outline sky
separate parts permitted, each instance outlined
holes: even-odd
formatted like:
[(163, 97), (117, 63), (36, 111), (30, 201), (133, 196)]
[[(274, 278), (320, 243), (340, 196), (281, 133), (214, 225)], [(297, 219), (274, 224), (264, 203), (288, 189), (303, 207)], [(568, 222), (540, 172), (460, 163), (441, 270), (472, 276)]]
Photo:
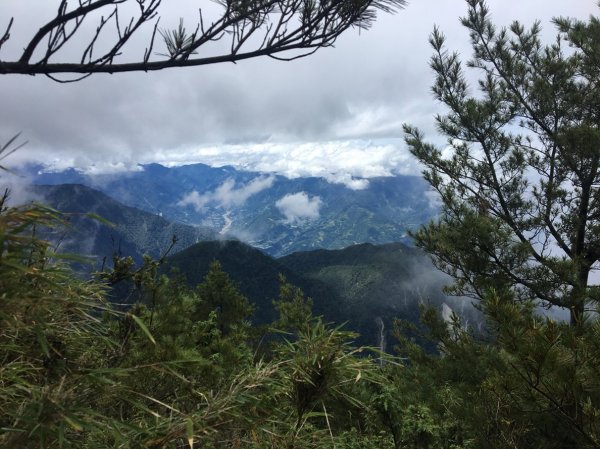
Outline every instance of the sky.
[[(429, 91), (434, 77), (428, 65), (431, 52), (427, 39), (436, 23), (448, 38), (448, 49), (457, 50), (465, 60), (471, 56), (468, 33), (458, 22), (467, 9), (464, 0), (409, 0), (407, 7), (394, 15), (381, 14), (369, 31), (348, 30), (332, 48), (322, 49), (313, 56), (287, 63), (262, 57), (242, 62), (155, 72), (93, 76), (77, 83), (59, 84), (42, 76), (0, 75), (0, 144), (18, 132), (29, 143), (3, 163), (9, 165), (31, 160), (57, 168), (73, 167), (98, 172), (132, 169), (139, 163), (158, 162), (169, 166), (201, 162), (215, 166), (232, 165), (238, 168), (285, 175), (291, 177), (317, 175), (337, 182), (360, 183), (362, 178), (396, 174), (419, 174), (420, 168), (403, 145), (402, 123), (409, 123), (422, 129), (433, 141), (443, 142), (435, 130), (433, 116), (443, 110)], [(568, 16), (584, 19), (599, 12), (595, 0), (492, 0), (488, 2), (496, 25), (509, 25), (514, 18), (528, 25), (539, 18), (545, 38), (549, 43), (555, 35), (551, 17)], [(0, 59), (9, 60), (19, 53), (33, 33), (50, 18), (59, 0), (1, 0), (0, 5), (0, 35), (11, 16), (15, 18), (11, 38), (0, 52)], [(163, 0), (161, 24), (177, 24), (182, 14), (191, 27), (190, 9), (211, 5), (211, 1)], [(293, 198), (297, 201), (310, 203), (310, 198)]]

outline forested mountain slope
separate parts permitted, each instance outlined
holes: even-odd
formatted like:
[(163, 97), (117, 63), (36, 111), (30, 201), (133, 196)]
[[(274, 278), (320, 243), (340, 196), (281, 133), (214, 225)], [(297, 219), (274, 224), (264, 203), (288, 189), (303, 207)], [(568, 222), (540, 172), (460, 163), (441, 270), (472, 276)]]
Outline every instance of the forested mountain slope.
[(175, 267), (192, 286), (199, 284), (209, 270), (211, 262), (218, 261), (243, 293), (256, 307), (255, 322), (261, 324), (273, 319), (275, 312), (271, 301), (277, 298), (279, 287), (278, 274), (283, 274), (289, 282), (299, 287), (314, 300), (314, 313), (324, 315), (325, 320), (339, 324), (346, 323), (346, 327), (361, 334), (361, 342), (379, 346), (382, 333), (388, 339), (395, 317), (417, 323), (419, 319), (420, 306), (428, 305), (441, 310), (449, 307), (463, 319), (465, 324), (480, 326), (481, 318), (466, 299), (448, 298), (441, 292), (447, 278), (438, 273), (424, 254), (418, 250), (399, 243), (384, 245), (365, 244), (352, 246), (341, 250), (321, 250), (295, 253), (282, 258), (276, 259), (239, 241), (208, 241), (199, 243), (168, 258), (165, 273)]
[(106, 175), (90, 175), (72, 169), (62, 172), (45, 172), (43, 167), (28, 167), (29, 174), (36, 184), (80, 183), (98, 189), (125, 204), (183, 223), (208, 227), (224, 236), (240, 239), (277, 257), (297, 251), (323, 248), (336, 249), (364, 242), (377, 244), (401, 241), (408, 242), (407, 232), (430, 220), (437, 212), (436, 205), (429, 200), (427, 183), (418, 176), (395, 176), (350, 180), (345, 184), (314, 177), (290, 179), (280, 176), (237, 170), (229, 166), (215, 168), (200, 164), (168, 168), (157, 164), (142, 165), (135, 171)]
[(283, 265), (301, 275), (324, 283), (343, 299), (339, 313), (347, 319), (352, 327), (365, 336), (376, 335), (380, 330), (381, 322), (387, 330), (391, 330), (393, 318), (401, 318), (418, 323), (420, 312), (420, 306), (431, 306), (441, 311), (445, 309), (447, 314), (452, 310), (462, 319), (464, 324), (479, 328), (482, 321), (480, 314), (474, 309), (468, 299), (448, 297), (441, 291), (450, 279), (435, 269), (427, 256), (417, 248), (406, 246), (402, 242), (382, 245), (363, 244), (351, 246), (340, 250), (320, 250), (294, 253), (278, 259)]
[(145, 253), (157, 259), (170, 245), (174, 235), (178, 238), (173, 251), (185, 248), (199, 241), (216, 238), (216, 234), (206, 227), (192, 226), (169, 221), (157, 215), (135, 208), (124, 205), (101, 192), (79, 184), (64, 184), (52, 186), (39, 185), (30, 187), (32, 193), (35, 197), (64, 214), (63, 218), (67, 221), (66, 225), (53, 230), (52, 240), (60, 246), (60, 251), (85, 256), (91, 256), (96, 263), (101, 263), (104, 257), (111, 258), (114, 253), (132, 257), (135, 261), (140, 262)]
[(263, 324), (273, 320), (276, 316), (272, 301), (279, 296), (279, 274), (283, 275), (288, 282), (301, 288), (306, 295), (314, 298), (315, 314), (325, 314), (329, 320), (339, 322), (339, 316), (336, 315), (341, 299), (332, 288), (320, 281), (309, 279), (296, 273), (282, 264), (277, 260), (257, 249), (238, 241), (207, 241), (198, 243), (168, 258), (163, 271), (169, 273), (174, 267), (192, 287), (201, 283), (208, 271), (212, 262), (218, 261), (239, 289), (255, 306), (254, 318), (256, 323)]

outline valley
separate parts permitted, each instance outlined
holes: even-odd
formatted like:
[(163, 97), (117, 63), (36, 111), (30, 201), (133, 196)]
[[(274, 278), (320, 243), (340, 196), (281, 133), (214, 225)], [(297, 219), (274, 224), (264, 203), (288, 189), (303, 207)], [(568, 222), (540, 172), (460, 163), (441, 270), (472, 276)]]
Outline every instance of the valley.
[(422, 178), (415, 176), (396, 176), (372, 178), (360, 184), (361, 189), (354, 189), (342, 184), (331, 183), (322, 178), (290, 178), (236, 170), (228, 166), (215, 168), (200, 164), (168, 168), (157, 164), (139, 166), (137, 171), (106, 175), (91, 175), (71, 169), (63, 172), (46, 172), (39, 166), (27, 168), (27, 177), (37, 184), (83, 184), (103, 192), (125, 205), (156, 214), (175, 222), (208, 228), (226, 237), (239, 239), (277, 257), (299, 251), (318, 249), (338, 249), (360, 243), (382, 244), (401, 241), (410, 244), (407, 232), (427, 222), (437, 214), (437, 206), (430, 201), (427, 192), (429, 187)]
[[(33, 185), (30, 192), (63, 213), (68, 223), (64, 228), (54, 229), (48, 237), (61, 242), (61, 251), (85, 256), (89, 262), (79, 267), (85, 273), (111, 266), (112, 255), (131, 256), (136, 264), (141, 264), (145, 253), (155, 259), (162, 257), (175, 236), (176, 240), (162, 269), (166, 275), (175, 268), (191, 287), (201, 283), (213, 261), (218, 260), (241, 291), (255, 307), (253, 322), (257, 325), (269, 323), (276, 318), (272, 302), (279, 294), (279, 275), (283, 275), (289, 282), (301, 288), (313, 301), (314, 313), (333, 323), (346, 323), (347, 328), (357, 332), (361, 343), (376, 346), (392, 340), (393, 320), (399, 318), (418, 323), (421, 306), (428, 305), (441, 311), (445, 308), (457, 313), (464, 321), (478, 328), (483, 320), (467, 300), (446, 297), (441, 291), (449, 279), (437, 271), (421, 251), (402, 242), (386, 243), (356, 243), (340, 249), (317, 249), (289, 252), (294, 246), (273, 244), (283, 239), (279, 234), (269, 234), (270, 250), (232, 239), (230, 231), (235, 225), (233, 215), (249, 217), (250, 209), (242, 204), (243, 212), (228, 210), (222, 212), (223, 226), (219, 228), (179, 223), (143, 210), (127, 206), (97, 190), (80, 184)], [(316, 233), (299, 222), (287, 227), (281, 222), (279, 232), (303, 236), (306, 247), (339, 246), (344, 242), (368, 239), (359, 232), (365, 228), (374, 227), (382, 218), (364, 212), (360, 205), (348, 204), (344, 208), (355, 212), (344, 215), (351, 221), (339, 223), (333, 218)], [(265, 220), (259, 207), (254, 221)], [(160, 194), (156, 192), (154, 200), (139, 204), (155, 204)], [(413, 209), (418, 206), (405, 206), (404, 210)], [(374, 240), (379, 234), (370, 233)]]

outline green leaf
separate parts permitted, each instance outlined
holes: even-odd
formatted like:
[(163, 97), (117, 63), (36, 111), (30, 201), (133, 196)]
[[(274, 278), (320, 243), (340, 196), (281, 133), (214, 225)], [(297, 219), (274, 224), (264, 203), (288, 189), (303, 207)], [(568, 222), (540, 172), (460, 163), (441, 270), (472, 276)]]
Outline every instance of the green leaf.
[(36, 338), (43, 352), (46, 356), (46, 357), (50, 357), (50, 353), (48, 343), (46, 337), (39, 326), (36, 326), (35, 329)]
[(88, 218), (96, 220), (103, 224), (113, 228), (117, 226), (113, 223), (104, 218), (97, 214), (93, 213), (87, 213), (85, 216)]
[(189, 445), (191, 449), (193, 449), (194, 445), (194, 435), (193, 422), (191, 418), (187, 418), (186, 423), (186, 432), (188, 441), (188, 445)]
[(83, 426), (77, 422), (75, 422), (77, 421), (66, 416), (64, 416), (64, 420), (76, 431), (79, 432), (83, 431)]
[(147, 327), (139, 317), (133, 314), (129, 314), (137, 324), (146, 335), (150, 341), (154, 344), (156, 344), (156, 341)]

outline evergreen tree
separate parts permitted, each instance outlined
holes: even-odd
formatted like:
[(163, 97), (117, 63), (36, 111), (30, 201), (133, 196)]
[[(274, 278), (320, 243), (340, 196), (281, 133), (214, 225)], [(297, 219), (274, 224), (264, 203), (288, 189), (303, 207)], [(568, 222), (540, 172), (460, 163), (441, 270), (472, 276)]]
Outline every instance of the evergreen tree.
[[(596, 308), (600, 289), (590, 283), (590, 274), (600, 258), (600, 92), (599, 88), (600, 22), (593, 16), (586, 22), (555, 18), (559, 33), (552, 45), (541, 44), (539, 22), (527, 29), (516, 21), (507, 30), (494, 27), (484, 0), (468, 0), (469, 10), (462, 23), (469, 31), (474, 52), (467, 66), (481, 74), (477, 92), (471, 92), (459, 55), (445, 50), (443, 35), (435, 28), (430, 40), (435, 52), (430, 63), (436, 74), (433, 93), (450, 111), (435, 118), (439, 129), (449, 140), (444, 150), (426, 142), (420, 130), (405, 126), (410, 151), (426, 166), (425, 176), (442, 199), (442, 216), (415, 234), (418, 244), (433, 255), (435, 263), (457, 280), (449, 291), (474, 297), (486, 316), (489, 335), (485, 341), (477, 340), (456, 321), (449, 326), (430, 312), (425, 315), (443, 357), (431, 356), (400, 334), (401, 350), (408, 359), (405, 369), (392, 369), (396, 393), (409, 392), (398, 401), (392, 401), (392, 410), (398, 417), (411, 407), (427, 418), (422, 423), (432, 438), (447, 423), (456, 423), (451, 434), (466, 447), (529, 448), (600, 447), (600, 415), (598, 339), (598, 320), (587, 318), (586, 310)], [(538, 304), (568, 308), (571, 321), (563, 324), (535, 313)], [(400, 426), (399, 435), (412, 426)]]
[(569, 309), (572, 326), (583, 324), (587, 305), (594, 307), (600, 296), (600, 287), (590, 285), (588, 276), (600, 257), (600, 23), (594, 16), (586, 23), (568, 19), (554, 19), (559, 32), (554, 44), (544, 46), (540, 39), (540, 23), (527, 28), (515, 21), (508, 29), (499, 29), (491, 22), (488, 8), (483, 0), (468, 0), (469, 10), (462, 23), (469, 31), (474, 52), (466, 66), (481, 73), (477, 93), (471, 90), (459, 56), (446, 50), (442, 33), (435, 28), (430, 40), (435, 52), (430, 63), (437, 76), (432, 89), (437, 99), (449, 108), (449, 112), (436, 118), (437, 127), (448, 139), (448, 147), (442, 149), (425, 142), (421, 131), (405, 125), (406, 139), (411, 151), (426, 168), (425, 175), (444, 203), (441, 218), (416, 233), (417, 244), (435, 256), (436, 265), (457, 279), (452, 292), (482, 298), (489, 289), (510, 290), (519, 300), (533, 300)]
[(198, 293), (201, 299), (201, 303), (198, 310), (201, 314), (196, 316), (199, 318), (209, 312), (215, 311), (217, 318), (218, 328), (222, 334), (228, 334), (235, 328), (247, 325), (253, 309), (247, 298), (240, 293), (231, 280), (228, 274), (223, 271), (220, 262), (214, 261), (211, 265), (203, 281), (197, 288)]
[(274, 307), (279, 313), (279, 319), (274, 323), (274, 327), (279, 330), (290, 332), (297, 334), (302, 330), (308, 329), (314, 321), (312, 310), (313, 302), (311, 298), (305, 298), (304, 294), (301, 289), (289, 283), (284, 276), (279, 274), (280, 288), (279, 298), (273, 302)]

